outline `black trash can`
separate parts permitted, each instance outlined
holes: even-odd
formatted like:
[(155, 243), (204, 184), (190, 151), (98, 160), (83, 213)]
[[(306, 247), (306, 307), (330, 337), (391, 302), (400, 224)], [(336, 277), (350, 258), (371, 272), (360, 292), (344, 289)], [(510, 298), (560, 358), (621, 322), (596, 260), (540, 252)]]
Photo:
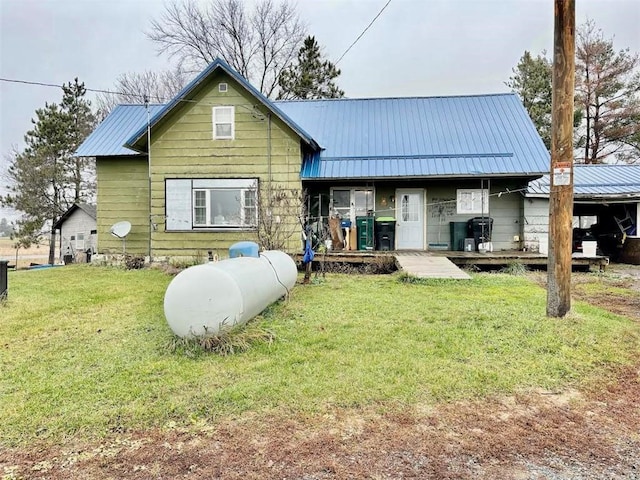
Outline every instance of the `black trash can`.
[(4, 260), (0, 260), (0, 300), (6, 299), (8, 295), (8, 261)]
[(450, 249), (453, 251), (464, 251), (464, 241), (467, 236), (467, 222), (450, 222)]
[(475, 243), (475, 249), (477, 250), (480, 244), (490, 242), (492, 231), (493, 219), (489, 217), (474, 217), (467, 222), (468, 228), (468, 237), (474, 239)]
[(378, 217), (375, 222), (375, 237), (376, 241), (375, 244), (377, 250), (386, 251), (394, 250), (395, 246), (395, 218), (389, 217)]

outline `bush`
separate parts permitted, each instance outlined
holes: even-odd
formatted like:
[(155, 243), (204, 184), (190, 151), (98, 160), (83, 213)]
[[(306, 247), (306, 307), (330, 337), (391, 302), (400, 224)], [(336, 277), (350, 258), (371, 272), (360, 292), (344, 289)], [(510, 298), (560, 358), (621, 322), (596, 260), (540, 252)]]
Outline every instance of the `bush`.
[(145, 264), (145, 258), (141, 256), (126, 255), (124, 259), (125, 268), (128, 270), (136, 270), (144, 268)]

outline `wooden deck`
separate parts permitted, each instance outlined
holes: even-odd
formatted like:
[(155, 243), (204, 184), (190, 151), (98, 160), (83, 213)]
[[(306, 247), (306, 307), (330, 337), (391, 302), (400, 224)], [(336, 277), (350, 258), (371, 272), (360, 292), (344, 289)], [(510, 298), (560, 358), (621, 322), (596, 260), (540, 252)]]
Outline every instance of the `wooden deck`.
[[(413, 251), (334, 251), (316, 255), (314, 262), (322, 260), (327, 262), (350, 263), (366, 263), (380, 261), (383, 257), (412, 256), (445, 257), (457, 266), (470, 266), (474, 265), (479, 267), (496, 268), (516, 263), (533, 268), (539, 268), (546, 267), (549, 256), (537, 253), (518, 251), (503, 251), (482, 253), (476, 252), (451, 251), (439, 250), (423, 251), (415, 250)], [(572, 259), (572, 267), (578, 269), (591, 269), (603, 271), (609, 263), (609, 258), (604, 256), (586, 257), (581, 254), (573, 254)], [(303, 254), (296, 254), (293, 258), (301, 262)]]

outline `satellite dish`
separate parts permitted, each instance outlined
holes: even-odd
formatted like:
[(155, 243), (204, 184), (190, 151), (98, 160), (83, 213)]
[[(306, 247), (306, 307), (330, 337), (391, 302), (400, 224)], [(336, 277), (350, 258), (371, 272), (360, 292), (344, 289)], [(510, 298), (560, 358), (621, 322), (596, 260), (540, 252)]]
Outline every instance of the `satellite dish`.
[(123, 239), (128, 235), (131, 229), (131, 223), (127, 221), (120, 221), (115, 224), (111, 227), (110, 232), (115, 237)]
[(114, 236), (123, 240), (123, 254), (126, 253), (126, 236), (130, 233), (131, 227), (131, 223), (128, 221), (121, 221), (114, 224), (110, 229), (110, 233)]

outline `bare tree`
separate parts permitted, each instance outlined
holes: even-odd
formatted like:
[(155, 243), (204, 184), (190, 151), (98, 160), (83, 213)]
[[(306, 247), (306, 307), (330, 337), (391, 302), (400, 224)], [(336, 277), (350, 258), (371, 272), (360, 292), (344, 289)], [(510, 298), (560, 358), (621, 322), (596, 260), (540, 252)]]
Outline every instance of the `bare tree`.
[(289, 189), (282, 185), (276, 184), (260, 195), (257, 200), (258, 221), (256, 234), (258, 243), (266, 250), (286, 250), (291, 243), (299, 238), (301, 228), (306, 214), (305, 207), (305, 193), (295, 189)]
[(277, 3), (272, 0), (263, 0), (251, 8), (240, 0), (213, 0), (207, 5), (202, 7), (194, 0), (179, 3), (175, 1), (168, 4), (159, 19), (153, 20), (147, 36), (157, 44), (159, 53), (166, 53), (179, 59), (181, 65), (198, 71), (218, 57), (223, 59), (268, 97), (273, 97), (277, 90), (280, 73), (292, 64), (306, 34), (306, 28), (300, 19), (293, 4), (286, 0)]
[(175, 96), (188, 82), (190, 76), (179, 66), (174, 69), (159, 72), (147, 71), (140, 73), (132, 72), (121, 74), (116, 80), (113, 92), (102, 92), (96, 96), (97, 115), (100, 120), (104, 119), (116, 105), (129, 103), (134, 104), (143, 104), (147, 98), (150, 103), (165, 103)]
[(615, 52), (612, 39), (605, 39), (601, 30), (597, 29), (593, 21), (587, 21), (578, 31), (576, 54), (576, 107), (581, 110), (583, 123), (578, 130), (577, 146), (583, 150), (582, 161), (586, 163), (601, 163), (614, 157), (629, 162), (637, 161), (640, 157), (640, 125), (637, 121), (640, 117), (640, 57), (636, 54), (631, 54), (628, 49)]

